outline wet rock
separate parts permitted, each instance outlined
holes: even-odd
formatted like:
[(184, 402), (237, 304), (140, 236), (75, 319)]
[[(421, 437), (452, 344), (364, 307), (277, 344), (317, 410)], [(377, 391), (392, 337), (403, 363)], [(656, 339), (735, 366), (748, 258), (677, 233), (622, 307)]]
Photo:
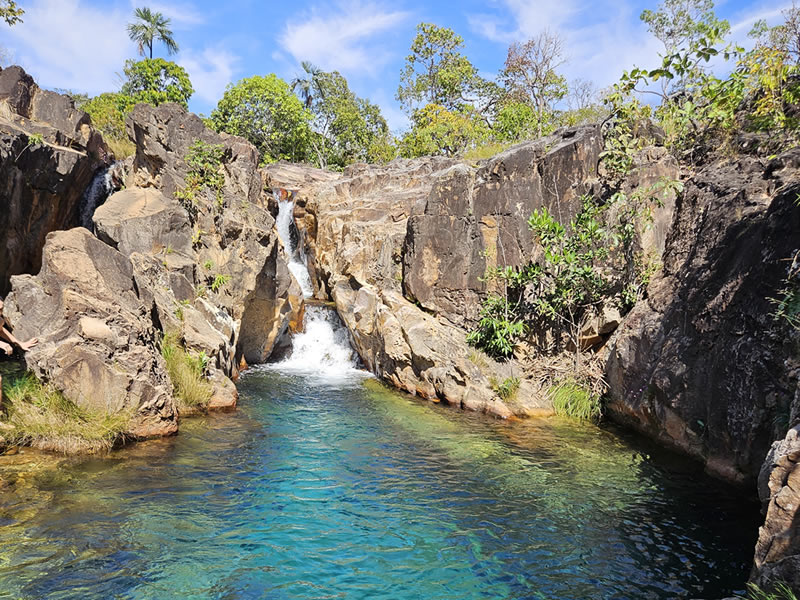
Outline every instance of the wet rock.
[(177, 431), (177, 415), (163, 363), (157, 349), (157, 333), (151, 322), (147, 306), (138, 296), (130, 260), (122, 254), (94, 237), (85, 229), (77, 228), (67, 231), (50, 233), (44, 249), (41, 272), (36, 276), (24, 275), (12, 277), (13, 291), (7, 298), (5, 314), (16, 335), (23, 339), (38, 337), (40, 342), (25, 355), (27, 367), (41, 379), (52, 383), (80, 407), (112, 414), (127, 413), (132, 417), (127, 435), (137, 438), (167, 435)]

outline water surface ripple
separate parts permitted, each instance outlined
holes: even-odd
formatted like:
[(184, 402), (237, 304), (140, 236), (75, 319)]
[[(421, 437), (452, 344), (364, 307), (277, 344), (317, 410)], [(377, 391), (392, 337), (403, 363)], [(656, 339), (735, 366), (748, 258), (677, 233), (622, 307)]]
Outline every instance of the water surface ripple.
[(255, 371), (242, 380), (239, 412), (185, 423), (178, 438), (145, 443), (104, 458), (81, 461), (62, 469), (41, 469), (0, 493), (0, 598), (51, 599), (329, 599), (562, 599), (719, 598), (744, 585), (756, 532), (757, 507), (741, 500), (741, 493), (704, 478), (693, 466), (646, 454), (642, 447), (605, 430), (553, 420), (505, 423), (426, 404), (389, 391), (373, 380), (309, 387), (303, 378)]

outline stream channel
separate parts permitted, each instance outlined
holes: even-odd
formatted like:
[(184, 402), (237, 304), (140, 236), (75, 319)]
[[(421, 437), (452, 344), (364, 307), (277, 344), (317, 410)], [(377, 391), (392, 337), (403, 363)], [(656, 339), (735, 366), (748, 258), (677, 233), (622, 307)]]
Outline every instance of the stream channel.
[(0, 484), (0, 599), (329, 599), (629, 599), (720, 598), (743, 589), (752, 558), (759, 517), (757, 506), (741, 491), (705, 477), (699, 467), (617, 430), (553, 418), (505, 422), (429, 403), (392, 391), (359, 369), (334, 311), (310, 306), (304, 333), (293, 338), (294, 353), (283, 362), (251, 369), (239, 381), (240, 403), (237, 412), (182, 421), (178, 437), (141, 443), (97, 458), (59, 459), (32, 452), (0, 458), (0, 470), (27, 461), (4, 490)]

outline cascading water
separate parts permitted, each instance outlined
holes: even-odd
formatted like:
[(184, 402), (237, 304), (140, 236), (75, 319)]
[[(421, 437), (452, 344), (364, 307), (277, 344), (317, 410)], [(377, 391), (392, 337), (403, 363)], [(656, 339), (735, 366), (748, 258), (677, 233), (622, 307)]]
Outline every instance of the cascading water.
[(294, 241), (292, 237), (294, 202), (292, 198), (283, 199), (277, 191), (275, 197), (278, 203), (279, 211), (276, 223), (278, 234), (283, 244), (289, 259), (288, 267), (300, 286), (305, 298), (312, 298), (313, 292), (310, 276), (306, 265), (304, 253)]
[(95, 211), (109, 196), (113, 190), (113, 186), (112, 175), (113, 167), (109, 167), (98, 171), (84, 194), (81, 205), (80, 226), (94, 232), (93, 216)]
[[(358, 357), (350, 342), (350, 335), (333, 307), (319, 304), (307, 303), (305, 309), (304, 332), (292, 335), (292, 347), (290, 355), (280, 362), (274, 363), (273, 367), (283, 372), (314, 376), (327, 380), (332, 379), (347, 378), (358, 374), (362, 375), (367, 374), (358, 368)], [(279, 210), (276, 222), (277, 230), (289, 259), (288, 267), (300, 285), (305, 298), (310, 299), (313, 293), (310, 275), (307, 268), (304, 254), (297, 243), (297, 235), (293, 231), (294, 202), (292, 198), (284, 199), (276, 192)]]

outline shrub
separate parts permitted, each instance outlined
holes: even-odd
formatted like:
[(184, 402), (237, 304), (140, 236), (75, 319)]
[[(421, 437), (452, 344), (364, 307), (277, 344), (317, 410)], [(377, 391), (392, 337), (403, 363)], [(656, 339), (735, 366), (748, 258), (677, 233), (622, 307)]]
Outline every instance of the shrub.
[(66, 453), (95, 452), (109, 449), (119, 440), (128, 425), (131, 415), (127, 413), (112, 414), (83, 409), (65, 397), (51, 384), (43, 384), (30, 373), (4, 386), (4, 404), (8, 415), (7, 424), (13, 428), (3, 434), (12, 444), (29, 445), (42, 449)]
[(593, 394), (589, 386), (574, 378), (568, 378), (553, 384), (547, 392), (553, 403), (553, 407), (556, 414), (581, 420), (598, 420), (602, 413), (599, 398)]
[(176, 196), (190, 215), (195, 216), (197, 212), (196, 200), (197, 195), (208, 190), (212, 192), (218, 209), (222, 210), (224, 204), (223, 189), (225, 181), (223, 166), (226, 151), (223, 144), (209, 144), (197, 139), (190, 147), (184, 159), (189, 168), (186, 180), (186, 186), (177, 192)]
[(194, 357), (178, 344), (174, 337), (169, 335), (164, 337), (161, 343), (161, 354), (165, 361), (168, 373), (173, 386), (175, 396), (178, 402), (179, 409), (188, 410), (205, 410), (213, 394), (213, 388), (204, 376), (204, 372), (207, 366), (207, 359), (203, 353)]

